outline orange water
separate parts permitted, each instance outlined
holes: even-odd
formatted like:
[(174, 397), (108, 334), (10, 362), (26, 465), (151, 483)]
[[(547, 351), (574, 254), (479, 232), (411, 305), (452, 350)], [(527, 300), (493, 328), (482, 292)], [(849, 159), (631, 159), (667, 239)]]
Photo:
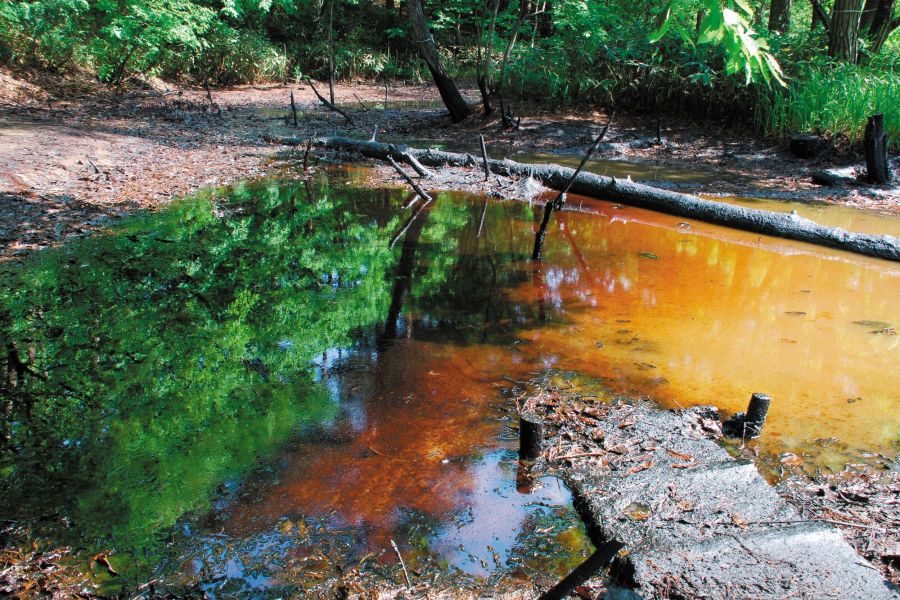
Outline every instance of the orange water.
[(728, 411), (743, 410), (752, 392), (767, 392), (774, 400), (761, 446), (767, 452), (800, 451), (817, 438), (835, 437), (851, 448), (889, 452), (900, 435), (900, 338), (884, 327), (900, 325), (900, 265), (691, 221), (689, 230), (679, 218), (584, 199), (582, 206), (597, 214), (561, 213), (553, 224), (544, 258), (544, 286), (524, 286), (516, 291), (523, 297), (545, 296), (556, 308), (555, 325), (522, 333), (530, 348), (557, 366), (607, 378), (618, 391), (649, 396), (668, 406), (711, 404)]

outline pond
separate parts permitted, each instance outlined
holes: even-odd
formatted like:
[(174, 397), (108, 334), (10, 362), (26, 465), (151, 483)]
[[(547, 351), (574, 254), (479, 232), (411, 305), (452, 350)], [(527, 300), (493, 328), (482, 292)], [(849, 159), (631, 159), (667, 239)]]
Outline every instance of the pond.
[(897, 319), (900, 269), (894, 264), (573, 196), (568, 209), (554, 217), (539, 269), (529, 259), (540, 207), (445, 192), (424, 207), (404, 191), (356, 188), (346, 171), (336, 170), (308, 182), (264, 180), (204, 194), (5, 269), (0, 308), (7, 372), (4, 378), (0, 518), (30, 523), (34, 539), (82, 548), (83, 558), (107, 549), (120, 576), (97, 572), (105, 590), (129, 589), (153, 576), (219, 596), (277, 596), (315, 588), (351, 569), (365, 569), (387, 581), (404, 582), (396, 555), (403, 555), (415, 579), (457, 585), (550, 584), (589, 554), (591, 545), (571, 506), (571, 494), (552, 476), (530, 489), (517, 484), (515, 396), (518, 383), (553, 371), (563, 383), (593, 382), (608, 393), (650, 397), (664, 406), (713, 404), (728, 412), (743, 409), (752, 391), (768, 392), (775, 401), (759, 449), (764, 458), (795, 452), (813, 469), (896, 455), (900, 425)]

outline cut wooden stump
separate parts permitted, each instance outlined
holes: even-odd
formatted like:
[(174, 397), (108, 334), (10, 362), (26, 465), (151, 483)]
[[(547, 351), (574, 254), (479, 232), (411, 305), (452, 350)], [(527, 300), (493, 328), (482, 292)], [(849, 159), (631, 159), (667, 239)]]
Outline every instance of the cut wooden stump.
[(520, 415), (519, 427), (520, 445), (519, 456), (521, 460), (535, 460), (541, 453), (543, 446), (543, 424), (542, 419), (532, 414), (524, 413)]
[(891, 173), (888, 165), (887, 154), (887, 139), (883, 123), (883, 113), (868, 118), (864, 136), (864, 144), (867, 169), (867, 177), (869, 182), (879, 184), (888, 183), (891, 179)]

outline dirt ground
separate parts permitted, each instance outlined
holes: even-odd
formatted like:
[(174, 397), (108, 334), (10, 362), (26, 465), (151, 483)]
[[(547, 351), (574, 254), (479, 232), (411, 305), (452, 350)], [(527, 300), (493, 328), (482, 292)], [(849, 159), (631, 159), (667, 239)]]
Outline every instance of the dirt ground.
[[(478, 134), (484, 134), (494, 156), (507, 152), (581, 154), (608, 118), (599, 112), (558, 111), (513, 105), (522, 129), (502, 131), (498, 116), (487, 118), (477, 114), (458, 126), (451, 123), (434, 88), (428, 85), (380, 85), (360, 82), (335, 86), (335, 100), (353, 119), (352, 124), (320, 104), (308, 85), (246, 86), (224, 90), (181, 89), (158, 81), (136, 82), (128, 91), (115, 93), (90, 83), (55, 80), (37, 76), (26, 79), (0, 71), (0, 260), (12, 258), (100, 227), (112, 218), (164, 205), (172, 199), (198, 189), (269, 174), (278, 147), (266, 138), (287, 135), (305, 136), (343, 133), (368, 137), (377, 125), (380, 139), (408, 140), (412, 143), (476, 144)], [(660, 129), (663, 144), (643, 143), (656, 138), (657, 122), (643, 117), (619, 114), (604, 139), (622, 147), (609, 159), (641, 161), (649, 165), (714, 169), (728, 175), (719, 181), (682, 189), (729, 194), (787, 196), (843, 203), (900, 214), (900, 189), (817, 188), (809, 181), (812, 170), (848, 161), (848, 157), (826, 156), (815, 163), (797, 160), (776, 144), (721, 127), (663, 120)], [(287, 120), (291, 91), (298, 110), (298, 128)], [(478, 93), (470, 88), (464, 92), (474, 104)], [(734, 177), (755, 182), (752, 191)], [(381, 109), (386, 96), (389, 109)]]

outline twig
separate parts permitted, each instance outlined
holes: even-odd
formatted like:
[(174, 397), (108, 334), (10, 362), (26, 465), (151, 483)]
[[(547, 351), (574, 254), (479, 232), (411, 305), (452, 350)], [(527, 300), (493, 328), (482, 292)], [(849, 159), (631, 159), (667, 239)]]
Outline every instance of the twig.
[(421, 178), (428, 178), (433, 176), (433, 173), (421, 164), (411, 153), (407, 152), (403, 152), (402, 154), (404, 158), (417, 173)]
[(598, 147), (605, 136), (615, 116), (615, 109), (606, 124), (596, 139), (594, 143), (582, 159), (578, 167), (572, 176), (564, 189), (560, 193), (555, 202), (556, 203), (568, 192), (575, 180)]
[(600, 457), (604, 456), (608, 453), (604, 451), (598, 452), (590, 452), (578, 453), (566, 455), (555, 457), (555, 460), (563, 460), (579, 458), (586, 457)]
[(357, 95), (356, 93), (352, 93), (354, 97), (363, 109), (365, 112), (369, 112), (370, 108), (365, 105), (362, 101)]
[(433, 199), (427, 194), (421, 188), (395, 161), (392, 156), (388, 156), (388, 160), (395, 169), (413, 189), (418, 194), (424, 198), (425, 200), (430, 202)]
[(405, 563), (397, 545), (393, 539), (391, 539), (390, 542), (398, 557), (407, 583), (407, 588), (411, 588), (412, 586), (411, 582)]
[(311, 80), (307, 80), (307, 82), (310, 86), (314, 93), (322, 104), (328, 109), (338, 113), (344, 117), (348, 124), (354, 124), (350, 116), (327, 99), (322, 96), (317, 90)]

